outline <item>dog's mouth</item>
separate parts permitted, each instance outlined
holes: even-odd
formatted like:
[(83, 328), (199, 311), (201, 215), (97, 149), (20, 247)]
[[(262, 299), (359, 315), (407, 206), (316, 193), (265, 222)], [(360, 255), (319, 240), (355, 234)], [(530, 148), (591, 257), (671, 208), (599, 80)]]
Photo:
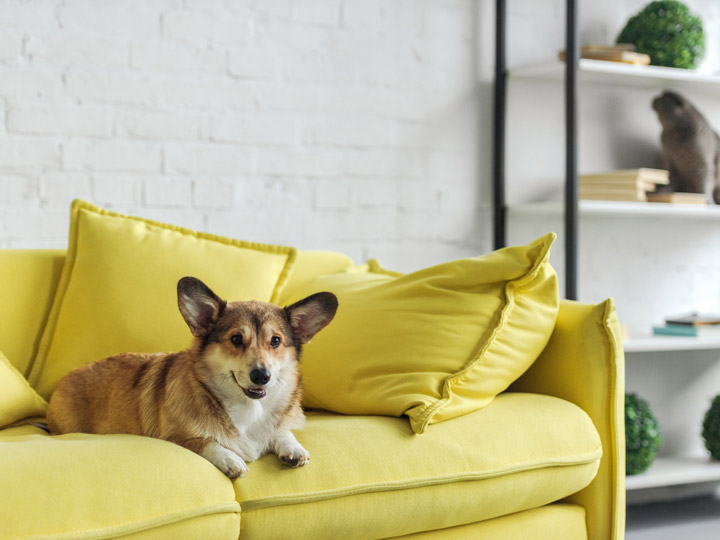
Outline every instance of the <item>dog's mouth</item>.
[(241, 385), (233, 371), (231, 371), (231, 375), (233, 379), (247, 397), (251, 399), (260, 399), (266, 396), (266, 389), (259, 387), (252, 387), (246, 388)]

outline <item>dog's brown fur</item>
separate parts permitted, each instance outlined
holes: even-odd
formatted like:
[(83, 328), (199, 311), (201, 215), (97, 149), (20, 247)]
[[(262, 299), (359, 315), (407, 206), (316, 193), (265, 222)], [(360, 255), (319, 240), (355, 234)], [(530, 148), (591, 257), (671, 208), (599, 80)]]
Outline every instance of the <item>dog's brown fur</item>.
[(304, 466), (310, 457), (289, 430), (302, 427), (304, 420), (301, 404), (301, 389), (298, 363), (302, 346), (331, 321), (337, 308), (337, 299), (330, 293), (318, 293), (284, 309), (262, 302), (236, 302), (227, 304), (196, 278), (183, 278), (178, 284), (178, 306), (195, 338), (189, 350), (171, 354), (122, 354), (76, 369), (61, 380), (51, 398), (47, 418), (51, 434), (78, 432), (103, 434), (122, 433), (154, 437), (171, 441), (205, 457), (231, 478), (243, 475), (247, 470), (246, 464), (271, 451), (289, 466)]

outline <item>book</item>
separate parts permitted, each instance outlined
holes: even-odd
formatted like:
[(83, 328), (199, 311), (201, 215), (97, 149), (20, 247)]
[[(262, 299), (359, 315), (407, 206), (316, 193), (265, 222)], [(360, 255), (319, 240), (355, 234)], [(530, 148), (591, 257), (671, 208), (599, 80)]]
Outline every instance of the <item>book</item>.
[(657, 185), (664, 185), (669, 183), (669, 172), (662, 169), (640, 168), (611, 171), (605, 173), (581, 175), (579, 181), (579, 198), (587, 200), (603, 200), (637, 202), (647, 202), (647, 192), (653, 192), (657, 189)]
[(653, 327), (653, 332), (655, 335), (688, 337), (720, 337), (720, 326), (714, 325), (703, 326), (681, 325), (666, 324), (665, 326), (659, 326)]
[[(582, 58), (597, 60), (617, 62), (638, 65), (649, 65), (651, 61), (650, 55), (636, 52), (634, 45), (628, 44), (618, 44), (616, 45), (586, 45), (581, 47), (580, 56)], [(559, 52), (559, 57), (561, 61), (565, 61), (565, 50)]]
[(665, 193), (661, 192), (659, 193), (648, 193), (647, 198), (648, 202), (659, 203), (688, 204), (703, 205), (707, 205), (707, 199), (705, 195), (700, 193), (670, 192)]
[(708, 326), (713, 325), (720, 326), (720, 315), (715, 314), (703, 313), (697, 311), (693, 311), (686, 314), (666, 318), (665, 321), (667, 325), (682, 326)]
[(628, 182), (643, 181), (655, 184), (664, 185), (669, 184), (669, 171), (663, 169), (643, 168), (635, 169), (622, 169), (600, 173), (592, 174), (585, 174), (580, 177), (581, 181), (604, 182), (612, 181), (613, 182), (621, 181)]
[(598, 190), (586, 189), (580, 186), (579, 194), (579, 198), (583, 200), (598, 200), (615, 201), (638, 202), (645, 202), (648, 200), (645, 191), (641, 190), (628, 191), (622, 190)]

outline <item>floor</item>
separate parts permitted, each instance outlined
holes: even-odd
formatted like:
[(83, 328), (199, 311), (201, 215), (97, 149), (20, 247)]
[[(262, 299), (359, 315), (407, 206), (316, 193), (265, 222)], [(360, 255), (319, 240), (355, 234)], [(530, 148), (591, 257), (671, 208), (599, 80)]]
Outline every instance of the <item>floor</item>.
[(704, 497), (672, 502), (657, 503), (640, 506), (630, 506), (627, 510), (626, 540), (711, 540), (720, 539), (720, 499), (711, 497)]

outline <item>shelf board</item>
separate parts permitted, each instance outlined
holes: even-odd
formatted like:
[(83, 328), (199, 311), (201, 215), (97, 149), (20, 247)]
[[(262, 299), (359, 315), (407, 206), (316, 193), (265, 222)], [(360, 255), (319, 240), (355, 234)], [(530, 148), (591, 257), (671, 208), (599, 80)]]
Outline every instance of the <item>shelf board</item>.
[[(689, 205), (662, 203), (636, 202), (623, 202), (580, 200), (579, 205), (580, 216), (637, 217), (650, 216), (674, 218), (682, 218), (720, 220), (720, 206), (714, 205)], [(509, 213), (516, 215), (543, 216), (562, 216), (564, 210), (562, 202), (533, 202), (529, 203), (513, 204), (508, 206)]]
[(676, 457), (672, 458), (664, 457), (658, 457), (647, 472), (636, 475), (626, 477), (626, 490), (630, 491), (693, 484), (720, 482), (720, 462), (713, 461), (708, 458)]
[[(693, 70), (652, 66), (638, 66), (614, 62), (586, 59), (580, 59), (579, 66), (579, 83), (616, 85), (658, 89), (666, 87), (717, 91), (720, 86), (720, 73), (703, 73)], [(512, 69), (508, 73), (510, 78), (529, 79), (560, 80), (564, 77), (565, 63), (557, 61), (540, 64), (527, 65)]]
[(720, 349), (720, 337), (691, 337), (659, 336), (649, 335), (651, 336), (631, 337), (624, 341), (623, 345), (625, 353), (642, 352), (675, 351), (704, 350), (711, 350)]

